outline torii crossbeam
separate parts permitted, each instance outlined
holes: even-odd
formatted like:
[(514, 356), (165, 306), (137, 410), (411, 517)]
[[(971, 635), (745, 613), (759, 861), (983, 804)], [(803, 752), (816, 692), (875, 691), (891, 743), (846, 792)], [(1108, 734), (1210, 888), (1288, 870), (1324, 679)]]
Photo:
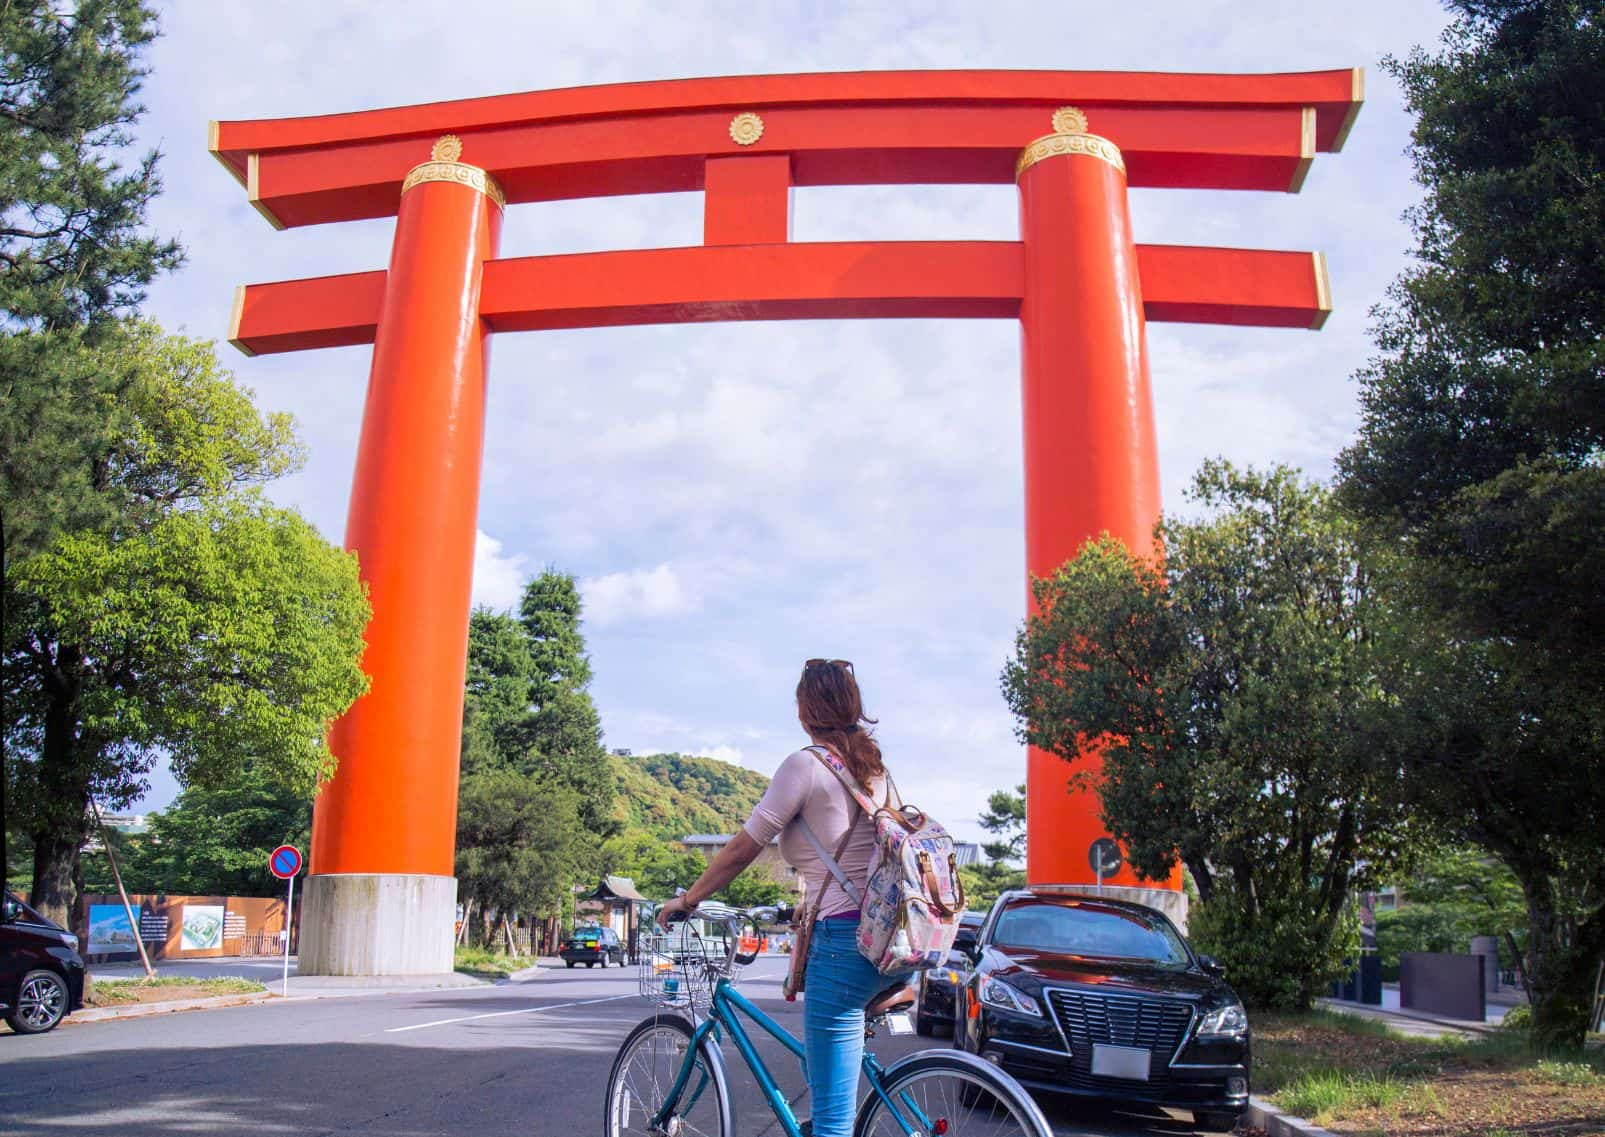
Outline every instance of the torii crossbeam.
[[(373, 687), (334, 728), (339, 771), (317, 797), (300, 970), (321, 975), (450, 971), (456, 794), (469, 598), (482, 447), (488, 338), (493, 332), (721, 320), (930, 317), (1019, 319), (1022, 330), (1027, 572), (1050, 574), (1086, 540), (1107, 531), (1148, 555), (1160, 501), (1145, 334), (1147, 320), (1319, 329), (1332, 305), (1321, 253), (1134, 244), (1127, 206), (1127, 186), (1298, 191), (1316, 154), (1340, 149), (1364, 97), (1358, 68), (1299, 74), (1251, 75), (1010, 71), (880, 72), (717, 78), (574, 88), (306, 118), (212, 123), (210, 148), (275, 228), (396, 216), (389, 269), (240, 288), (228, 338), (247, 355), (369, 343), (375, 344), (347, 532), (375, 608), (364, 663)], [(1020, 187), (1020, 241), (792, 243), (792, 186), (1013, 182)], [(497, 259), (502, 209), (519, 202), (676, 191), (705, 193), (703, 246)], [(1093, 883), (1088, 848), (1104, 833), (1094, 797), (1067, 793), (1061, 761), (1032, 749), (1028, 769), (1028, 877), (1035, 882)], [(1180, 880), (1142, 883), (1124, 869), (1102, 881), (1176, 910)]]

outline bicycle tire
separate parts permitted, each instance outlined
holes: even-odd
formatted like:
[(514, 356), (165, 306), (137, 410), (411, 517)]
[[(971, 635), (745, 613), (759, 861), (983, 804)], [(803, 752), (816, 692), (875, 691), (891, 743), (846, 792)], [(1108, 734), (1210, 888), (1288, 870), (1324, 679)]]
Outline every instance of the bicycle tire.
[[(630, 1033), (617, 1051), (604, 1096), (604, 1137), (629, 1137), (651, 1133), (644, 1123), (663, 1105), (662, 1097), (672, 1085), (678, 1067), (694, 1035), (693, 1023), (678, 1014), (662, 1014), (643, 1020)], [(682, 1137), (735, 1137), (734, 1108), (722, 1053), (714, 1040), (705, 1037), (698, 1049), (698, 1061), (708, 1076), (693, 1110), (694, 1118), (682, 1118)], [(665, 1042), (673, 1044), (654, 1057), (655, 1073), (650, 1090), (631, 1090), (631, 1084), (624, 1080), (627, 1064), (640, 1052)]]
[[(935, 1111), (920, 1099), (921, 1088), (932, 1089), (940, 1077), (952, 1080), (951, 1093), (943, 1091), (941, 1104), (948, 1123), (929, 1131), (956, 1134), (994, 1134), (998, 1137), (1052, 1137), (1052, 1132), (1035, 1101), (1016, 1080), (993, 1065), (963, 1051), (931, 1050), (916, 1053), (896, 1063), (882, 1075), (881, 1084), (885, 1097), (895, 1100), (907, 1093), (929, 1118)], [(906, 1132), (905, 1128), (887, 1108), (884, 1098), (872, 1090), (860, 1107), (854, 1124), (853, 1137), (885, 1137)], [(954, 1128), (951, 1115), (963, 1110), (965, 1122)], [(978, 1110), (987, 1113), (978, 1124), (970, 1124)]]

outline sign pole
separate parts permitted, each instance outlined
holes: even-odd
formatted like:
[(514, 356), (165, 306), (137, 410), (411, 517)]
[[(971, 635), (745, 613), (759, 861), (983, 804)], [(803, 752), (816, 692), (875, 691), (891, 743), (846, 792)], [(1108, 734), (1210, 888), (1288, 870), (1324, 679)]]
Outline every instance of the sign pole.
[(288, 997), (288, 969), (293, 920), (294, 875), (289, 877), (286, 919), (284, 933), (284, 947), (283, 964), (282, 997)]
[(288, 881), (288, 889), (284, 931), (284, 948), (281, 996), (288, 997), (288, 969), (293, 921), (294, 881), (303, 866), (303, 857), (296, 847), (286, 844), (275, 848), (269, 856), (269, 869), (275, 876)]

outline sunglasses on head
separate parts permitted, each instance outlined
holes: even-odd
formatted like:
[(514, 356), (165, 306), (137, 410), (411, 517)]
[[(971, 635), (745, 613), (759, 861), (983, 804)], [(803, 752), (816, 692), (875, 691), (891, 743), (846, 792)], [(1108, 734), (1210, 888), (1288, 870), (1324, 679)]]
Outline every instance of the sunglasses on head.
[(814, 658), (805, 661), (805, 667), (810, 668), (818, 666), (830, 665), (842, 667), (850, 671), (854, 668), (851, 661), (841, 659), (829, 660), (821, 658)]

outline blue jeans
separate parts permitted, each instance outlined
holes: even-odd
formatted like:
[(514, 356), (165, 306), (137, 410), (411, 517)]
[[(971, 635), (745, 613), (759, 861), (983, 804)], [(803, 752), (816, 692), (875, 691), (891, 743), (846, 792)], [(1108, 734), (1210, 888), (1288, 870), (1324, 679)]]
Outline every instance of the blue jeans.
[(812, 1103), (813, 1137), (850, 1137), (863, 1049), (864, 1007), (871, 997), (894, 982), (881, 975), (857, 950), (858, 919), (833, 919), (819, 921), (814, 927), (806, 973), (804, 1013), (806, 1064)]

